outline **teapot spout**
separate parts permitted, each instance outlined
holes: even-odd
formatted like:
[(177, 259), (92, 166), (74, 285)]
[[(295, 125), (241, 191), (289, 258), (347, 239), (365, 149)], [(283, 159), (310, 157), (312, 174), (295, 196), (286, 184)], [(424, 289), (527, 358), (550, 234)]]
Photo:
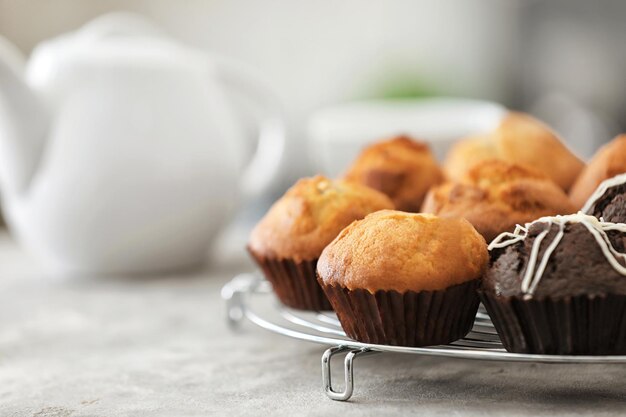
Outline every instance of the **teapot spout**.
[(3, 192), (14, 193), (20, 193), (27, 189), (33, 176), (37, 170), (45, 141), (48, 128), (48, 116), (44, 106), (37, 96), (26, 83), (24, 79), (24, 60), (17, 48), (0, 35), (0, 182)]

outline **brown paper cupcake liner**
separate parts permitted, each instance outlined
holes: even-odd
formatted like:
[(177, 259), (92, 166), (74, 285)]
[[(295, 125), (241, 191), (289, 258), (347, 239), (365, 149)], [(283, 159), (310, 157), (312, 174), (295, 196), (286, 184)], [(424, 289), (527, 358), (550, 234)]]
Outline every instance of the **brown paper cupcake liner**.
[(508, 297), (495, 295), (486, 291), (479, 291), (480, 297), (488, 312), (506, 350), (510, 352), (521, 353), (575, 355), (599, 355), (626, 354), (626, 295), (578, 296), (574, 297), (535, 299), (525, 299), (513, 296)]
[(471, 330), (479, 304), (479, 300), (476, 292), (480, 280), (473, 280), (444, 290), (415, 292), (409, 291), (404, 293), (380, 290), (373, 294), (366, 290), (359, 289), (355, 290), (321, 284), (335, 311), (347, 336), (358, 341), (368, 343), (418, 347), (450, 343), (463, 337)]
[(275, 293), (280, 301), (285, 305), (295, 309), (316, 311), (333, 310), (326, 296), (318, 283), (316, 276), (316, 271), (317, 259), (309, 261), (296, 262), (292, 260), (281, 260), (271, 259), (255, 255), (252, 251), (248, 251), (261, 268), (266, 278), (272, 285)]

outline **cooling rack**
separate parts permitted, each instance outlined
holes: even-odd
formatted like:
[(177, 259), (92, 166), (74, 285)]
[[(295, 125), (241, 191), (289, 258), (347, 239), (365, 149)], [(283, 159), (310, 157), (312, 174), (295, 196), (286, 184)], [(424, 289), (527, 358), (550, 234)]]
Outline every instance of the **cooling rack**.
[[(228, 324), (235, 329), (245, 319), (264, 329), (289, 337), (328, 346), (322, 357), (322, 372), (323, 388), (326, 395), (333, 400), (346, 401), (351, 397), (354, 391), (353, 367), (355, 359), (360, 356), (389, 352), (468, 359), (498, 361), (548, 363), (585, 363), (589, 364), (626, 363), (626, 356), (575, 356), (508, 353), (503, 347), (488, 316), (483, 310), (479, 310), (472, 331), (464, 338), (447, 345), (416, 348), (399, 346), (368, 344), (355, 341), (346, 337), (334, 313), (330, 312), (305, 312), (288, 308), (280, 304), (272, 293), (271, 285), (258, 274), (240, 274), (227, 283), (222, 289), (222, 298), (226, 301)], [(331, 378), (331, 357), (344, 353), (344, 385), (342, 389), (333, 386)]]

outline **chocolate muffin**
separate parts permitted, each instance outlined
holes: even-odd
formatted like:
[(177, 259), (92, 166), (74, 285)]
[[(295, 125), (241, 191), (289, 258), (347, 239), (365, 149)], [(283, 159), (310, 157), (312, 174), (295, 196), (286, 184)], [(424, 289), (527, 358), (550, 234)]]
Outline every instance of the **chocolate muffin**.
[(367, 343), (412, 346), (423, 346), (449, 343), (466, 335), (472, 327), (479, 303), (476, 291), (483, 272), (488, 262), (487, 246), (484, 240), (465, 219), (444, 219), (431, 215), (385, 210), (371, 214), (345, 228), (334, 241), (324, 249), (317, 266), (318, 279), (333, 307), (347, 335), (356, 340)]
[(330, 180), (321, 176), (299, 180), (286, 194), (273, 205), (268, 212), (252, 231), (248, 245), (249, 252), (263, 271), (266, 278), (272, 283), (274, 291), (282, 303), (293, 308), (307, 310), (330, 310), (331, 307), (317, 282), (315, 273), (317, 260), (325, 247), (350, 223), (378, 210), (393, 208), (393, 204), (384, 194), (362, 185)]
[(435, 214), (442, 217), (462, 217), (468, 220), (488, 242), (504, 231), (513, 231), (516, 224), (524, 224), (540, 217), (552, 215), (573, 213), (575, 209), (565, 192), (554, 183), (545, 175), (522, 166), (498, 160), (485, 160), (473, 167), (461, 180), (447, 183), (434, 187), (429, 191), (422, 208), (422, 212)]
[(512, 233), (503, 234), (490, 244), (490, 266), (485, 274), (480, 292), (481, 298), (506, 349), (511, 352), (523, 353), (577, 355), (596, 354), (626, 354), (626, 276), (625, 249), (626, 225), (601, 222), (592, 216), (579, 213), (574, 215), (541, 218)]
[(578, 208), (582, 207), (585, 202), (594, 192), (601, 183), (603, 181), (619, 174), (626, 173), (626, 133), (617, 137), (599, 149), (586, 167), (580, 174), (570, 191), (570, 196), (573, 202)]
[(389, 196), (394, 203), (396, 209), (411, 212), (419, 211), (425, 195), (430, 187), (443, 181), (444, 177), (428, 145), (405, 136), (400, 136), (392, 139), (377, 142), (365, 148), (345, 173), (344, 179), (348, 181), (362, 184), (378, 190)]
[(503, 118), (499, 126), (492, 132), (483, 135), (466, 138), (456, 143), (449, 151), (444, 164), (444, 169), (448, 177), (452, 180), (460, 180), (474, 166), (484, 160), (497, 159), (527, 167), (544, 174), (565, 191), (570, 188), (583, 168), (585, 164), (565, 146), (556, 133), (543, 123), (526, 114), (511, 112)]
[(626, 174), (621, 174), (602, 182), (591, 197), (587, 201), (581, 210), (583, 213), (590, 214), (606, 222), (621, 223), (626, 223)]

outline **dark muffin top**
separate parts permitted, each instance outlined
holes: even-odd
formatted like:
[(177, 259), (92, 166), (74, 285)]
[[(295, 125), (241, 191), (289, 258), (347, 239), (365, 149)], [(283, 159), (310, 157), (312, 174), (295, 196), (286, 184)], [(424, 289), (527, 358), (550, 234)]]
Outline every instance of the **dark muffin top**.
[(589, 199), (583, 208), (584, 213), (590, 214), (607, 222), (620, 223), (626, 223), (626, 174), (622, 174), (607, 180), (603, 182)]
[(594, 217), (580, 214), (542, 218), (528, 225), (526, 229), (518, 228), (517, 233), (499, 236), (490, 246), (490, 266), (483, 280), (483, 290), (503, 296), (522, 296), (536, 298), (552, 297), (556, 298), (581, 295), (626, 294), (626, 263), (624, 257), (619, 255), (625, 251), (626, 226), (600, 222)]

